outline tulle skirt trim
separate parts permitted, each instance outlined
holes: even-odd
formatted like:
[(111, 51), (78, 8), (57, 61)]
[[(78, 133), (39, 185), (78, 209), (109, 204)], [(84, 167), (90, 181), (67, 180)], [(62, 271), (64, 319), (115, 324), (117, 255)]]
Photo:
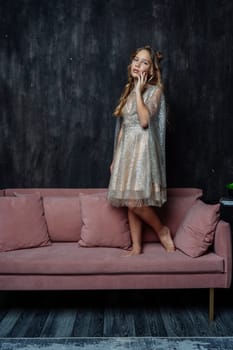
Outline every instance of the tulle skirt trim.
[(108, 193), (107, 197), (109, 202), (115, 207), (136, 207), (151, 206), (160, 207), (166, 202), (167, 198), (167, 193), (166, 189), (162, 189), (161, 191), (152, 194), (152, 195), (143, 197), (143, 194), (139, 192), (129, 191), (123, 192), (125, 193), (120, 193), (116, 191), (109, 190)]

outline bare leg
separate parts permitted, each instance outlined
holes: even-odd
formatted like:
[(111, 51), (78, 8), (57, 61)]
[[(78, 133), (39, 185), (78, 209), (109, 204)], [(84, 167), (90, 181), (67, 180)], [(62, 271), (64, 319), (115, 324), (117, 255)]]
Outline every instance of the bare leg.
[(132, 242), (132, 251), (131, 251), (126, 255), (124, 256), (131, 256), (140, 254), (142, 249), (142, 242), (141, 244), (142, 236), (142, 222), (139, 216), (137, 215), (129, 208), (128, 211), (128, 217), (130, 229), (131, 236)]
[(135, 207), (132, 209), (134, 213), (153, 228), (156, 233), (157, 233), (160, 240), (165, 249), (169, 252), (174, 252), (175, 250), (175, 246), (173, 242), (169, 228), (163, 225), (152, 207)]

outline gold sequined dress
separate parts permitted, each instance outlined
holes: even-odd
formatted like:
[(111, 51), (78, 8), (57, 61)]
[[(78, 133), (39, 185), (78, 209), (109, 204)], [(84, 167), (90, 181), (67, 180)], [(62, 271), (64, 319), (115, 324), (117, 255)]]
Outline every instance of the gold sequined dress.
[[(112, 205), (117, 207), (124, 206), (162, 206), (166, 201), (166, 180), (165, 157), (165, 140), (166, 112), (164, 95), (160, 87), (149, 85), (143, 95), (144, 102), (148, 109), (150, 117), (148, 128), (142, 128), (140, 124), (137, 112), (135, 91), (132, 90), (122, 111), (122, 117), (117, 117), (115, 136), (115, 140), (113, 166), (108, 191), (108, 199)], [(122, 127), (122, 135), (118, 142), (119, 131)]]

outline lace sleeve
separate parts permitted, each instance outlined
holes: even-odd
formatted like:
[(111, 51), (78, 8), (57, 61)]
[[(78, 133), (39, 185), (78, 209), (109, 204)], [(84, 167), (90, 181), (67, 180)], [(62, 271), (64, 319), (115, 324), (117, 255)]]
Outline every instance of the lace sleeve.
[(160, 106), (160, 103), (162, 92), (161, 88), (158, 87), (153, 91), (152, 92), (149, 96), (147, 102), (146, 100), (146, 105), (149, 111), (150, 118), (151, 117), (157, 116), (156, 115)]

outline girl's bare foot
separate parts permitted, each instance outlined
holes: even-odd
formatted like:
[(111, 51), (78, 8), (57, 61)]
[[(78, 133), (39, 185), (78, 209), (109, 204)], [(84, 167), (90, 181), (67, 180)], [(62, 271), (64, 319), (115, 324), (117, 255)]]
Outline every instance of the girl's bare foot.
[(163, 226), (163, 227), (158, 233), (159, 238), (162, 244), (168, 253), (169, 252), (174, 252), (176, 249), (173, 241), (172, 238), (170, 230), (167, 226)]
[(139, 255), (142, 253), (142, 250), (140, 246), (136, 247), (133, 247), (131, 251), (130, 251), (126, 254), (122, 255), (125, 257), (127, 257)]

